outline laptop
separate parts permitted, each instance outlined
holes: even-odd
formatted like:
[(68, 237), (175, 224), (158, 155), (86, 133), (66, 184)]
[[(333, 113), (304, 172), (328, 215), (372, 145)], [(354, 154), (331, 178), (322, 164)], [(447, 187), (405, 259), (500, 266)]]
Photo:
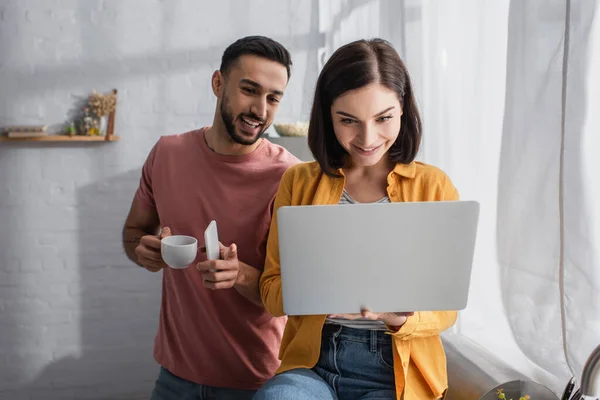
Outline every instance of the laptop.
[(474, 201), (447, 201), (443, 202), (408, 202), (337, 205), (286, 206), (279, 208), (277, 214), (283, 302), (286, 315), (310, 315), (358, 313), (363, 306), (374, 312), (396, 312), (462, 310), (467, 304), (479, 214), (479, 203)]

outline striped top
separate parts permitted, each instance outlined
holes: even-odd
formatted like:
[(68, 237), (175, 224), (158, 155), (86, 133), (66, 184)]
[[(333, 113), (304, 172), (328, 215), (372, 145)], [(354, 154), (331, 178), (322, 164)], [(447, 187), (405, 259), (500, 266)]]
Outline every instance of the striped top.
[[(339, 318), (327, 318), (325, 324), (334, 324), (356, 329), (377, 330), (385, 331), (387, 329), (383, 321), (376, 321), (363, 319), (351, 320)], [(339, 204), (341, 205), (354, 204), (358, 204), (347, 192), (344, 188)], [(374, 203), (389, 203), (390, 201), (389, 197), (387, 196)]]

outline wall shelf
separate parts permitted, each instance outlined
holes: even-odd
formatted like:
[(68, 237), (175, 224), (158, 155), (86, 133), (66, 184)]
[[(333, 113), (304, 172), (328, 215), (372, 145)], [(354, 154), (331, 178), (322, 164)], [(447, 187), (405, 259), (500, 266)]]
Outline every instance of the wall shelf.
[(121, 138), (118, 136), (94, 136), (72, 135), (74, 136), (66, 135), (46, 135), (48, 136), (30, 137), (0, 137), (0, 142), (69, 142), (111, 142), (119, 140)]
[[(54, 134), (50, 135), (27, 137), (16, 137), (0, 136), (0, 142), (57, 142), (64, 143), (77, 142), (81, 143), (98, 142), (112, 142), (120, 140), (120, 137), (113, 134), (114, 130), (116, 109), (116, 98), (115, 100), (115, 107), (113, 111), (108, 114), (107, 127), (105, 135), (92, 136), (84, 135)], [(116, 97), (117, 93), (117, 89), (113, 89), (112, 92)]]

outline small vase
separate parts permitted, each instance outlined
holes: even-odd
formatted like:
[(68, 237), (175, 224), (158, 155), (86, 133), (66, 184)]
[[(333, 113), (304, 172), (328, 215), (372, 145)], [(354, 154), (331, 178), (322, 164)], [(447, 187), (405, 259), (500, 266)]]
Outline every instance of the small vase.
[(108, 117), (106, 116), (102, 116), (104, 117), (100, 117), (99, 128), (99, 132), (102, 136), (106, 135), (108, 123)]

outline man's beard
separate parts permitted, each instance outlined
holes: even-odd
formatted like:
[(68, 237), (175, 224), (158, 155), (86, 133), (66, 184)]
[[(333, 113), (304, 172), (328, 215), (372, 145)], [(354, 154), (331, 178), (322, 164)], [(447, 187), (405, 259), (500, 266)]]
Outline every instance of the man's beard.
[(221, 102), (220, 113), (227, 132), (233, 141), (238, 144), (249, 146), (255, 144), (268, 127), (264, 125), (264, 121), (253, 113), (249, 113), (241, 114), (236, 118), (240, 119), (243, 115), (255, 121), (259, 121), (263, 124), (262, 129), (255, 137), (248, 139), (247, 137), (243, 136), (236, 131), (235, 120), (233, 116), (233, 113), (229, 106), (229, 102), (227, 97), (224, 93)]

